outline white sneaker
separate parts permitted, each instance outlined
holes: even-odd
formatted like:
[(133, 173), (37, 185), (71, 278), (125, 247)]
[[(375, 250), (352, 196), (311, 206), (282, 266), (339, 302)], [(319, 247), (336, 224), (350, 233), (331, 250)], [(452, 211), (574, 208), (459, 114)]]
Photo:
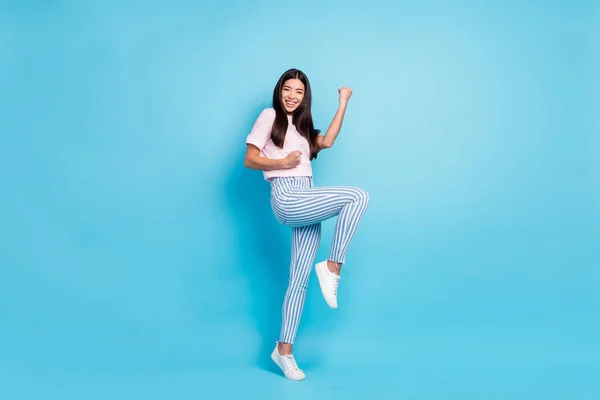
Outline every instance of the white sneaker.
[(305, 375), (301, 369), (297, 365), (294, 356), (291, 354), (286, 355), (282, 355), (279, 353), (277, 344), (271, 355), (272, 360), (282, 369), (284, 375), (287, 379), (299, 381), (305, 379)]
[(340, 276), (330, 271), (327, 266), (327, 261), (322, 261), (324, 262), (317, 263), (315, 267), (317, 275), (320, 285), (322, 293), (328, 305), (332, 308), (337, 308), (337, 290), (340, 279)]

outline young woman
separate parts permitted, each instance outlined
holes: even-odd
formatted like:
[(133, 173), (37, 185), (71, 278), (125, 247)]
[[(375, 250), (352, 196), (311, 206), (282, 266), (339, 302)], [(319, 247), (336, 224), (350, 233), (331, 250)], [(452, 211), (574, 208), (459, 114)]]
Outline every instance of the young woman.
[(311, 111), (311, 89), (306, 74), (296, 69), (290, 69), (281, 76), (274, 89), (273, 96), (273, 106), (261, 112), (246, 140), (247, 148), (244, 163), (246, 167), (263, 171), (264, 177), (271, 184), (271, 207), (278, 222), (292, 229), (292, 252), (289, 283), (284, 302), (280, 338), (271, 355), (272, 360), (283, 370), (286, 379), (301, 380), (305, 378), (303, 371), (299, 368), (292, 353), (292, 348), (305, 302), (307, 285), (320, 240), (321, 222), (337, 216), (334, 235), (328, 259), (316, 264), (315, 269), (324, 299), (331, 308), (337, 308), (337, 290), (340, 277), (341, 266), (345, 263), (348, 247), (367, 208), (369, 197), (367, 192), (360, 188), (344, 186), (336, 187), (315, 187), (313, 183), (311, 162), (321, 150), (330, 148), (337, 138), (352, 91), (344, 86), (339, 91), (339, 107), (325, 135), (314, 129)]

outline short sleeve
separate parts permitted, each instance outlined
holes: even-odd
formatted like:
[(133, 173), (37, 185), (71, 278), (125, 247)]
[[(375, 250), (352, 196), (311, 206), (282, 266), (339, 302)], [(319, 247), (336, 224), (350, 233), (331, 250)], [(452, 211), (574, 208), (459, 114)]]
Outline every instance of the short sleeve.
[(251, 131), (246, 140), (246, 144), (251, 144), (257, 147), (262, 150), (270, 139), (272, 127), (275, 120), (275, 109), (264, 109), (261, 113), (255, 122)]

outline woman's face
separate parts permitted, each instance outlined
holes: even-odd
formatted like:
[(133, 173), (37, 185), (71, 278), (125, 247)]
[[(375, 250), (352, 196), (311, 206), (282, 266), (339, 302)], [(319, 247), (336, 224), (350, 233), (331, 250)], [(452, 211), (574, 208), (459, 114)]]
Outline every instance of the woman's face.
[(304, 97), (305, 89), (304, 84), (300, 80), (296, 79), (290, 79), (285, 81), (283, 85), (281, 94), (283, 106), (287, 112), (291, 114), (298, 108), (302, 101)]

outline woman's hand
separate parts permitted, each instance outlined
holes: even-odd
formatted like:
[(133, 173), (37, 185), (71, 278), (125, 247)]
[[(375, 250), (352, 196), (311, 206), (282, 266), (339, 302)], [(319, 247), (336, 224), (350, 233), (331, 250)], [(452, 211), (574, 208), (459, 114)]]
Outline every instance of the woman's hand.
[(350, 88), (346, 87), (343, 87), (338, 90), (339, 94), (339, 99), (340, 103), (348, 103), (349, 100), (352, 94), (352, 90)]
[(282, 161), (283, 165), (283, 168), (288, 169), (293, 168), (299, 165), (301, 161), (301, 155), (302, 153), (300, 151), (296, 150), (297, 151), (293, 151), (285, 157)]

